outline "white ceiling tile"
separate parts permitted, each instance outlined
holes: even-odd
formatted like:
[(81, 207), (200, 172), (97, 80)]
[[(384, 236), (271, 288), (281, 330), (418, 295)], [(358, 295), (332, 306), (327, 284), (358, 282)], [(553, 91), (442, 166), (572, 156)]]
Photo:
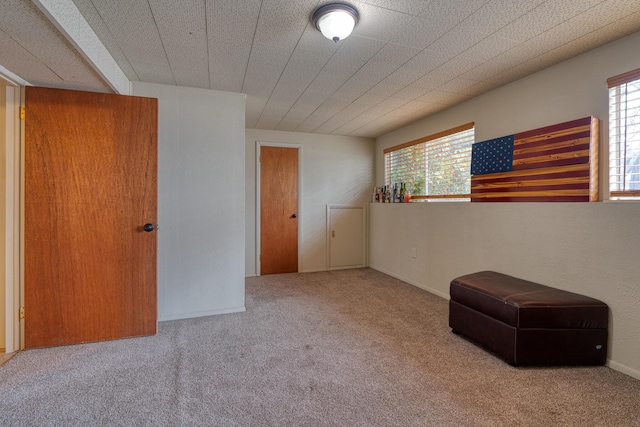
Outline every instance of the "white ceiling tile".
[(444, 23), (445, 27), (449, 29), (459, 24), (489, 1), (490, 0), (432, 0), (420, 15), (436, 22), (440, 22)]
[[(0, 18), (0, 27), (5, 36), (11, 40), (8, 45), (2, 44), (1, 56), (11, 58), (3, 61), (3, 66), (29, 82), (33, 83), (40, 82), (47, 86), (90, 89), (100, 91), (112, 91), (98, 74), (72, 46), (67, 40), (33, 3), (19, 0), (7, 0), (2, 3)], [(20, 52), (29, 53), (31, 58), (18, 58)], [(35, 65), (36, 69), (29, 69), (29, 65)], [(51, 84), (45, 83), (51, 78)], [(36, 63), (44, 64), (44, 68)]]
[(280, 116), (273, 116), (266, 114), (263, 112), (260, 117), (256, 125), (256, 128), (261, 129), (271, 130), (275, 130), (276, 127), (281, 120)]
[(434, 103), (438, 104), (442, 104), (446, 103), (446, 101), (452, 97), (459, 97), (459, 94), (452, 92), (446, 92), (439, 90), (434, 90), (416, 99), (419, 101), (430, 104)]
[(476, 35), (479, 40), (490, 35), (500, 28), (504, 26), (506, 22), (511, 22), (526, 14), (544, 2), (546, 0), (520, 0), (516, 1), (510, 0), (491, 0), (483, 6), (461, 23), (457, 30), (468, 32)]
[(493, 59), (501, 54), (517, 47), (520, 43), (520, 42), (492, 35), (491, 35), (468, 49), (462, 55), (475, 62), (482, 63)]
[(408, 102), (412, 100), (408, 100), (406, 97), (395, 96), (391, 96), (379, 103), (382, 105), (391, 107), (396, 108), (401, 107), (408, 103)]
[[(316, 30), (309, 27), (303, 35), (295, 50), (289, 59), (285, 68), (280, 77), (271, 97), (274, 101), (282, 103), (288, 103), (289, 108), (299, 99), (315, 78), (319, 74), (338, 48), (336, 43), (331, 43)], [(266, 108), (269, 109), (269, 103)]]
[(297, 103), (290, 110), (283, 119), (283, 121), (296, 121), (301, 123), (318, 108), (318, 105), (312, 104), (301, 104)]
[(368, 109), (368, 104), (352, 103), (318, 127), (315, 132), (327, 134), (332, 132), (343, 125), (359, 116)]
[[(182, 3), (169, 0), (72, 0), (129, 79), (247, 93), (246, 127), (373, 136), (445, 108), (623, 36), (640, 31), (639, 0), (357, 0), (353, 3), (362, 17), (352, 36), (336, 44), (324, 38), (310, 23), (311, 13), (323, 0), (186, 0)], [(98, 74), (29, 0), (4, 0), (0, 17), (0, 64), (25, 79), (48, 86), (96, 90), (109, 90)]]
[(202, 0), (183, 0), (178, 3), (173, 0), (148, 0), (154, 20), (157, 26), (167, 59), (177, 85), (193, 87), (209, 87), (207, 34), (206, 15), (206, 7)]
[(444, 84), (453, 78), (453, 76), (442, 73), (431, 72), (426, 74), (420, 79), (413, 83), (414, 86), (421, 87), (430, 91), (437, 88), (441, 85)]
[(352, 120), (336, 129), (331, 133), (338, 135), (347, 135), (353, 132), (370, 123), (371, 122), (357, 118)]
[(352, 102), (343, 100), (340, 99), (330, 98), (321, 105), (307, 118), (304, 121), (297, 130), (300, 131), (311, 132), (335, 115)]
[(385, 79), (370, 89), (366, 94), (374, 94), (381, 95), (384, 97), (388, 97), (393, 95), (397, 93), (405, 87), (405, 86), (395, 83), (391, 80)]
[(405, 18), (403, 25), (399, 27), (399, 31), (392, 36), (390, 40), (394, 43), (423, 49), (429, 46), (447, 32), (450, 27), (443, 21), (432, 20), (425, 17), (417, 17), (411, 16)]
[(609, 25), (599, 29), (583, 36), (579, 37), (564, 45), (555, 49), (544, 55), (541, 58), (551, 62), (551, 66), (565, 58), (578, 55), (598, 46), (600, 44), (604, 44), (620, 38), (624, 36), (624, 33), (620, 32), (616, 25)]
[[(376, 40), (366, 39), (354, 36), (338, 43), (338, 49), (315, 77), (295, 103), (290, 113), (291, 114), (300, 107), (311, 113), (339, 90), (344, 83), (383, 47), (384, 43)], [(353, 94), (350, 100), (356, 99), (359, 94)], [(284, 120), (294, 118), (287, 115)]]
[(296, 131), (297, 127), (302, 123), (301, 119), (300, 121), (285, 120), (281, 120), (275, 128), (276, 129), (274, 130), (291, 132)]
[(157, 28), (148, 2), (115, 2), (111, 0), (92, 0), (95, 7), (116, 40), (120, 48), (130, 62), (141, 81), (164, 84), (176, 84), (175, 79), (172, 72)]
[(415, 84), (411, 84), (396, 93), (395, 96), (402, 97), (410, 101), (416, 99), (421, 96), (429, 92), (432, 89), (419, 86)]
[(422, 112), (428, 109), (431, 104), (422, 101), (414, 100), (413, 100), (402, 106), (403, 109), (413, 111)]
[(395, 84), (402, 86), (406, 86), (411, 84), (422, 77), (427, 73), (427, 70), (422, 70), (416, 69), (405, 64), (394, 71), (385, 78), (382, 82), (392, 82)]
[(360, 95), (365, 93), (414, 56), (419, 52), (417, 49), (398, 45), (388, 44), (378, 52), (372, 59), (365, 64), (340, 88), (340, 91), (345, 91)]
[(247, 128), (255, 128), (257, 123), (264, 108), (267, 102), (267, 98), (252, 95), (248, 95), (246, 99), (245, 110), (245, 122)]
[(506, 25), (495, 33), (496, 35), (514, 40), (523, 41), (530, 39), (544, 32), (577, 15), (583, 11), (600, 3), (603, 0), (573, 0), (571, 1), (547, 1), (539, 5), (523, 16)]
[(260, 0), (247, 1), (225, 0), (207, 0), (206, 4), (207, 40), (209, 55), (209, 87), (212, 89), (241, 92), (248, 64), (261, 4)]
[(461, 93), (474, 97), (485, 93), (497, 88), (501, 85), (494, 82), (484, 81), (476, 82), (474, 85), (463, 90)]
[(640, 26), (640, 10), (638, 12), (628, 15), (621, 19), (609, 25), (610, 26), (614, 26), (620, 31), (628, 35), (636, 32)]
[(267, 44), (279, 46), (293, 51), (306, 27), (311, 25), (310, 18), (311, 13), (318, 2), (317, 0), (298, 0), (294, 1), (282, 0), (262, 0), (259, 17), (256, 28), (254, 39), (263, 44)]
[(353, 30), (353, 35), (385, 41), (389, 41), (399, 30), (408, 16), (400, 12), (359, 2), (352, 2), (358, 11), (360, 16), (360, 20)]
[(139, 81), (139, 77), (135, 72), (129, 61), (118, 45), (117, 41), (113, 36), (90, 0), (73, 0), (76, 6), (98, 37), (108, 51), (129, 80), (134, 81)]
[(382, 135), (387, 132), (381, 131), (381, 127), (374, 124), (369, 124), (362, 127), (350, 133), (349, 136), (368, 138), (374, 138), (378, 136)]
[(428, 1), (422, 0), (361, 0), (361, 3), (364, 3), (388, 9), (405, 13), (411, 15), (418, 15), (424, 11), (427, 7)]
[(400, 68), (396, 71), (401, 71), (406, 69), (411, 70), (415, 70), (415, 72), (421, 76), (445, 63), (452, 58), (449, 55), (434, 51), (425, 49), (417, 54), (408, 61)]
[(54, 87), (63, 85), (64, 81), (56, 74), (43, 62), (37, 58), (20, 44), (3, 31), (0, 31), (0, 45), (4, 54), (6, 55), (2, 65), (9, 70), (22, 70), (20, 77), (32, 84), (37, 85), (41, 85), (43, 81), (52, 83)]
[(363, 95), (358, 98), (357, 99), (358, 102), (366, 103), (370, 105), (376, 105), (382, 102), (386, 99), (387, 99), (387, 95), (378, 94), (370, 91)]
[(433, 74), (439, 74), (447, 76), (451, 79), (455, 77), (465, 73), (481, 64), (483, 62), (478, 61), (471, 57), (462, 54), (455, 57), (433, 70)]
[(296, 132), (313, 133), (315, 129), (323, 123), (324, 122), (317, 119), (314, 120), (308, 119), (307, 119), (297, 127), (294, 131)]
[(455, 78), (440, 86), (439, 90), (447, 92), (464, 93), (472, 87), (476, 85), (478, 82), (474, 80), (471, 80), (463, 78)]
[(243, 92), (265, 97), (269, 97), (278, 81), (292, 53), (288, 47), (277, 46), (258, 43), (254, 43), (249, 62), (242, 89)]

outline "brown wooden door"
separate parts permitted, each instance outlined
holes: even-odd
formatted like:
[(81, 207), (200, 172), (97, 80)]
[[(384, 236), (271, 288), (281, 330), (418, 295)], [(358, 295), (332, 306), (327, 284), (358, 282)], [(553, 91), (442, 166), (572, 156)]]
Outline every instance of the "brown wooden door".
[(270, 274), (298, 272), (298, 149), (292, 148), (262, 146), (260, 150), (260, 204), (261, 214), (260, 275)]
[(25, 98), (24, 264), (25, 348), (33, 348), (155, 334), (157, 330), (156, 253), (156, 231), (144, 232), (144, 223), (157, 224), (157, 103), (156, 99), (32, 87), (27, 87)]

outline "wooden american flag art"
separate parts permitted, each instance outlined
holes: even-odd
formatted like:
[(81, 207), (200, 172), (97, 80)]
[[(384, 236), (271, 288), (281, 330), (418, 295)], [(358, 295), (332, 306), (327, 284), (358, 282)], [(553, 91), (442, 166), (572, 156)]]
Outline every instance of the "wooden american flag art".
[(516, 201), (529, 202), (585, 202), (598, 200), (598, 150), (599, 120), (593, 116), (477, 143), (472, 145), (471, 180), (471, 202), (512, 202)]

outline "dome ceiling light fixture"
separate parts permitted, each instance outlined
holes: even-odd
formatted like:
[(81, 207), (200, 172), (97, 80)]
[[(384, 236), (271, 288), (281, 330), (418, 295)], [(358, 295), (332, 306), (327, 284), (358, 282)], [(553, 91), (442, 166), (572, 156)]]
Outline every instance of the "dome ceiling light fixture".
[(344, 3), (330, 3), (319, 7), (314, 12), (312, 16), (312, 21), (318, 30), (320, 30), (325, 37), (336, 42), (344, 39), (349, 36), (359, 19), (359, 15), (356, 9), (351, 5)]

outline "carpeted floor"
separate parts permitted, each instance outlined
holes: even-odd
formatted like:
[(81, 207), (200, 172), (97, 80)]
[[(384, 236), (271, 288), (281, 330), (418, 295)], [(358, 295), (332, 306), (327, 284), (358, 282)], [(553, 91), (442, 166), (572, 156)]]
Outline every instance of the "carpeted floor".
[(452, 333), (447, 325), (448, 304), (445, 300), (368, 268), (333, 272), (265, 276), (247, 279), (246, 312), (188, 320), (162, 322), (158, 336), (20, 352), (0, 369), (0, 426), (70, 426), (74, 425), (177, 426), (640, 426), (640, 381), (605, 367), (515, 368)]

